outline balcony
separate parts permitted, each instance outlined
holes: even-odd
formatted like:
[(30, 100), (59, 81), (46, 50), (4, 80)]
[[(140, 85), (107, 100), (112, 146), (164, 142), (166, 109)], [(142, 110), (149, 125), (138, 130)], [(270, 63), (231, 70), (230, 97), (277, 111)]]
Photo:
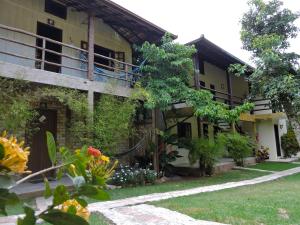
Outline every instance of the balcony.
[[(94, 53), (93, 58), (95, 59), (93, 64), (94, 68), (92, 72), (92, 78), (88, 80), (88, 66), (89, 52), (86, 50), (45, 37), (41, 36), (19, 29), (6, 26), (0, 24), (0, 61), (4, 63), (12, 64), (31, 69), (49, 71), (52, 75), (54, 73), (63, 79), (66, 77), (71, 77), (76, 83), (76, 77), (80, 81), (96, 83), (115, 83), (119, 86), (126, 88), (133, 87), (134, 83), (141, 77), (139, 66), (117, 60), (113, 58)], [(43, 78), (38, 81), (43, 84)]]

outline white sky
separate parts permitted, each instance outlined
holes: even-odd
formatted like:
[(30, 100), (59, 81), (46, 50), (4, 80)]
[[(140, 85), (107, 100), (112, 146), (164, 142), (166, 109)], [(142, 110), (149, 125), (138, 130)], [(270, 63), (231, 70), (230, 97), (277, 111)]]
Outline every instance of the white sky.
[[(178, 41), (181, 43), (186, 43), (198, 38), (203, 34), (208, 39), (216, 44), (244, 61), (249, 62), (249, 53), (241, 49), (240, 33), (240, 27), (239, 22), (244, 12), (247, 11), (247, 0), (112, 0), (115, 2), (144, 18), (172, 33), (178, 35)], [(300, 12), (300, 0), (283, 0), (285, 6), (295, 12)], [(300, 33), (297, 38), (291, 42), (291, 50), (292, 50), (300, 54)], [(300, 19), (297, 22), (298, 27), (300, 27)]]

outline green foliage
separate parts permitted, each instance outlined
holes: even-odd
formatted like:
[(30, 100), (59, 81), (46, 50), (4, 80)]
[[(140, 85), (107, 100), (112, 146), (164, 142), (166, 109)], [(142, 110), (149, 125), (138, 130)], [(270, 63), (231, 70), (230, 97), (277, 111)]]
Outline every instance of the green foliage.
[(11, 132), (16, 133), (24, 130), (28, 122), (34, 119), (36, 115), (37, 115), (35, 111), (31, 109), (30, 103), (31, 102), (27, 100), (30, 99), (33, 91), (29, 83), (27, 82), (14, 79), (0, 78), (0, 117), (1, 125)]
[(251, 156), (252, 153), (255, 147), (255, 143), (250, 137), (246, 136), (240, 134), (235, 132), (236, 133), (226, 133), (228, 134), (223, 133), (219, 133), (217, 137), (219, 143), (222, 143), (227, 149), (230, 155), (234, 160), (238, 166), (244, 166), (244, 159), (247, 157)]
[(139, 49), (143, 58), (146, 59), (146, 64), (142, 68), (143, 74), (145, 75), (140, 85), (144, 88), (145, 107), (152, 109), (154, 108), (158, 108), (164, 111), (172, 104), (180, 102), (185, 102), (194, 109), (195, 115), (213, 121), (219, 120), (232, 121), (238, 120), (240, 113), (250, 110), (253, 106), (252, 104), (248, 103), (242, 106), (237, 107), (233, 110), (230, 110), (227, 105), (219, 102), (213, 101), (213, 96), (209, 91), (201, 90), (196, 90), (189, 85), (193, 82), (193, 74), (194, 74), (192, 57), (196, 50), (193, 46), (188, 46), (175, 43), (167, 34), (162, 40), (160, 47), (147, 42)]
[(128, 167), (130, 166), (123, 166), (121, 165), (120, 167), (115, 173), (111, 180), (111, 184), (118, 185), (123, 187), (130, 186), (134, 186), (143, 185), (146, 183), (150, 184), (154, 184), (157, 178), (157, 174), (154, 170), (150, 170), (148, 167), (147, 169)]
[(199, 138), (191, 141), (187, 146), (189, 150), (189, 154), (188, 156), (191, 164), (194, 164), (198, 160), (200, 172), (201, 172), (201, 175), (212, 175), (215, 162), (222, 156), (223, 151), (222, 147), (219, 142), (216, 141), (212, 141), (208, 139)]
[(53, 205), (56, 206), (57, 206), (61, 204), (71, 198), (70, 197), (70, 196), (68, 192), (66, 187), (63, 185), (58, 185), (55, 189), (53, 193)]
[(14, 205), (18, 203), (19, 201), (19, 200), (18, 196), (14, 193), (9, 192), (9, 190), (4, 188), (3, 189), (1, 184), (0, 193), (0, 214), (7, 216), (6, 207), (9, 205)]
[(44, 178), (44, 186), (45, 184), (44, 196), (46, 199), (50, 197), (51, 195), (52, 197), (52, 192), (49, 182), (47, 178)]
[(35, 213), (33, 209), (27, 206), (24, 206), (25, 217), (23, 219), (19, 218), (18, 217), (17, 225), (34, 225), (36, 224), (36, 220), (37, 220), (35, 216)]
[(5, 154), (4, 146), (1, 144), (0, 145), (0, 160), (2, 160), (4, 158)]
[[(249, 3), (249, 11), (245, 13), (241, 22), (242, 27), (241, 34), (241, 39), (243, 43), (243, 48), (251, 52), (255, 63), (255, 68), (249, 77), (251, 84), (251, 93), (252, 97), (259, 96), (266, 99), (270, 99), (272, 108), (278, 111), (284, 110), (289, 120), (295, 121), (292, 125), (297, 134), (300, 133), (299, 128), (299, 121), (297, 117), (297, 113), (300, 108), (300, 97), (299, 93), (300, 83), (300, 73), (298, 61), (300, 56), (293, 52), (289, 52), (290, 39), (296, 37), (299, 30), (294, 22), (299, 18), (300, 13), (294, 13), (290, 10), (282, 7), (284, 3), (278, 0), (265, 1), (261, 0), (251, 0)], [(236, 68), (239, 74), (244, 74), (242, 70)], [(300, 141), (300, 137), (297, 136), (298, 143)]]
[(56, 153), (57, 153), (55, 140), (53, 135), (51, 135), (53, 134), (47, 131), (46, 133), (47, 141), (48, 154), (50, 159), (52, 163), (52, 165), (55, 165), (56, 163)]
[(113, 155), (117, 152), (119, 143), (134, 133), (133, 124), (134, 117), (136, 109), (138, 103), (134, 100), (130, 98), (128, 99), (122, 99), (114, 96), (108, 95), (103, 95), (100, 100), (96, 105), (95, 109), (94, 120), (93, 132), (94, 138), (93, 144), (104, 152), (108, 155)]
[(59, 210), (53, 209), (46, 213), (41, 215), (40, 217), (47, 222), (48, 222), (54, 225), (63, 225), (61, 224), (68, 225), (89, 225), (89, 223), (87, 221), (80, 217), (76, 215), (70, 213), (66, 213)]
[(299, 145), (296, 139), (296, 137), (294, 131), (290, 128), (289, 128), (286, 134), (282, 135), (281, 138), (281, 146), (283, 150), (285, 158), (286, 157), (291, 157), (297, 154), (300, 150), (300, 149)]
[(104, 191), (99, 189), (97, 186), (91, 185), (86, 184), (79, 187), (78, 192), (81, 195), (94, 199), (104, 201), (104, 200), (108, 200), (110, 199), (108, 194)]

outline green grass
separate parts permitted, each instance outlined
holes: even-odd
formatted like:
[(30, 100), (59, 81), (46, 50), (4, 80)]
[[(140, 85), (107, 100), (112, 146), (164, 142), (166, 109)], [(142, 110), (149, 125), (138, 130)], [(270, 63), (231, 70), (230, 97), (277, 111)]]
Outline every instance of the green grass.
[(291, 163), (277, 162), (263, 162), (265, 163), (261, 163), (251, 166), (249, 166), (249, 168), (253, 168), (258, 169), (272, 171), (281, 171), (294, 168), (297, 167), (299, 167), (300, 165), (295, 164)]
[(120, 199), (130, 197), (137, 196), (154, 193), (159, 193), (171, 191), (180, 190), (198, 187), (217, 184), (235, 181), (250, 179), (268, 174), (263, 172), (254, 171), (238, 170), (233, 170), (225, 173), (220, 174), (210, 177), (203, 177), (195, 179), (170, 182), (159, 184), (147, 186), (142, 186), (126, 188), (111, 190), (107, 192), (110, 194), (112, 200)]
[(276, 181), (250, 186), (232, 189), (223, 190), (217, 192), (205, 193), (192, 196), (176, 198), (154, 203), (154, 205), (171, 209), (188, 215), (196, 219), (206, 220), (236, 225), (257, 225), (261, 224), (268, 225), (282, 225), (299, 224), (300, 218), (299, 209), (300, 211), (300, 174), (289, 176)]
[[(130, 197), (148, 194), (155, 193), (159, 193), (171, 191), (180, 190), (210, 185), (243, 180), (250, 179), (268, 174), (268, 173), (256, 171), (238, 170), (233, 170), (228, 172), (210, 177), (203, 177), (195, 179), (170, 182), (159, 184), (147, 186), (142, 186), (126, 188), (110, 190), (108, 192), (112, 200), (120, 199)], [(13, 206), (8, 207), (8, 214), (12, 215), (23, 214), (23, 209), (21, 204)], [(35, 207), (35, 203), (33, 199), (25, 201), (31, 205), (31, 206)], [(89, 198), (88, 203), (94, 202), (96, 201)]]

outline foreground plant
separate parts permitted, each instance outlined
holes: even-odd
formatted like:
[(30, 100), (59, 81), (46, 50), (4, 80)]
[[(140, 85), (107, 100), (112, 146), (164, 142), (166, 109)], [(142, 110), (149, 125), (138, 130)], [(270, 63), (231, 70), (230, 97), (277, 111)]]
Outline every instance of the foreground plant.
[(109, 158), (102, 154), (100, 150), (90, 147), (84, 147), (74, 152), (64, 147), (58, 150), (61, 156), (61, 162), (58, 162), (56, 145), (52, 134), (47, 131), (47, 140), (49, 156), (52, 163), (51, 167), (27, 176), (21, 179), (15, 179), (21, 174), (28, 173), (27, 168), (29, 148), (22, 148), (24, 142), (18, 143), (16, 138), (12, 137), (8, 138), (5, 132), (0, 139), (0, 214), (7, 215), (6, 206), (15, 204), (19, 202), (17, 195), (11, 192), (12, 188), (38, 175), (43, 174), (52, 170), (58, 169), (58, 173), (57, 178), (60, 179), (65, 172), (73, 181), (75, 189), (70, 193), (64, 185), (59, 185), (52, 191), (48, 181), (45, 177), (45, 190), (44, 194), (45, 198), (53, 197), (52, 204), (45, 210), (37, 214), (33, 209), (28, 206), (24, 205), (24, 209), (25, 217), (18, 219), (17, 225), (32, 225), (36, 224), (39, 218), (51, 224), (82, 225), (88, 224), (90, 213), (87, 208), (87, 202), (84, 198), (92, 198), (100, 201), (109, 199), (109, 195), (103, 190), (106, 186), (106, 182), (113, 174), (117, 162), (111, 163)]

